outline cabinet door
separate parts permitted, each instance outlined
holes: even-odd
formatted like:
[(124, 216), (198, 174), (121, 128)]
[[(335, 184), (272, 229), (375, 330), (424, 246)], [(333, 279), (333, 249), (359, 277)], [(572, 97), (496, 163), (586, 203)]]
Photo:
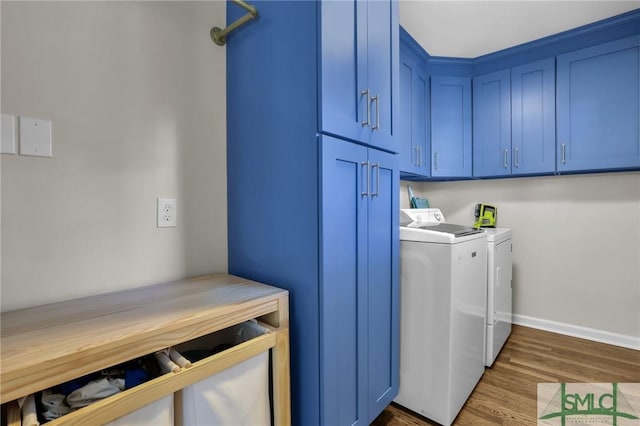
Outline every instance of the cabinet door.
[(431, 176), (436, 177), (471, 177), (472, 169), (471, 122), (471, 82), (469, 78), (461, 77), (431, 77), (431, 149), (432, 153), (431, 166)]
[(367, 148), (323, 135), (321, 139), (322, 158), (321, 171), (321, 299), (320, 303), (321, 363), (320, 370), (322, 403), (320, 424), (341, 426), (346, 425), (366, 425), (367, 410), (366, 393), (367, 367), (367, 264), (368, 194), (371, 189), (370, 169), (366, 164)]
[(509, 69), (484, 75), (473, 78), (473, 175), (477, 177), (511, 175), (511, 99), (510, 76)]
[(428, 139), (429, 119), (428, 113), (429, 103), (429, 86), (427, 73), (421, 67), (419, 61), (414, 54), (401, 46), (400, 79), (400, 102), (397, 137), (400, 156), (400, 171), (414, 175), (429, 176), (430, 167), (429, 163), (430, 155)]
[(320, 88), (319, 105), (320, 119), (320, 130), (325, 133), (340, 136), (368, 144), (371, 131), (370, 123), (371, 117), (369, 86), (367, 75), (367, 5), (365, 1), (346, 0), (344, 1), (324, 1), (319, 4), (320, 16), (320, 73), (319, 78)]
[(511, 170), (513, 175), (522, 174), (550, 173), (555, 171), (555, 143), (556, 139), (555, 112), (555, 57), (511, 68), (511, 94), (512, 110), (511, 115), (512, 137), (511, 141), (512, 151), (512, 165)]
[(399, 290), (398, 277), (399, 229), (397, 225), (399, 209), (399, 175), (396, 155), (323, 136), (322, 141), (321, 271), (322, 293), (321, 345), (322, 357), (321, 374), (324, 398), (321, 424), (341, 425), (368, 424), (397, 396), (399, 368)]
[(414, 61), (402, 51), (400, 65), (400, 77), (399, 105), (400, 111), (398, 122), (398, 148), (400, 164), (400, 170), (404, 172), (413, 173), (417, 165), (412, 136), (413, 113), (414, 105), (413, 77), (416, 71), (416, 66)]
[(503, 343), (511, 330), (512, 313), (512, 241), (508, 240), (495, 245), (495, 276), (496, 282), (491, 283), (494, 287), (493, 314), (493, 320), (492, 324), (497, 327), (498, 337)]
[(325, 1), (320, 3), (320, 130), (325, 133), (361, 142), (394, 152), (398, 150), (395, 141), (395, 128), (398, 111), (399, 35), (397, 1), (385, 0), (369, 2), (361, 0)]
[(640, 35), (557, 56), (557, 171), (563, 171), (629, 168), (640, 167)]
[(397, 157), (391, 154), (371, 149), (369, 153), (369, 161), (371, 165), (372, 193), (369, 199), (368, 216), (368, 383), (368, 411), (367, 424), (373, 421), (398, 394), (399, 361), (399, 274), (398, 267), (399, 245), (399, 199), (399, 175), (397, 165)]
[(397, 152), (398, 148), (395, 135), (398, 110), (399, 60), (399, 43), (398, 0), (377, 0), (375, 1), (367, 1), (367, 71), (368, 85), (371, 97), (371, 135), (369, 143), (373, 146), (390, 151)]

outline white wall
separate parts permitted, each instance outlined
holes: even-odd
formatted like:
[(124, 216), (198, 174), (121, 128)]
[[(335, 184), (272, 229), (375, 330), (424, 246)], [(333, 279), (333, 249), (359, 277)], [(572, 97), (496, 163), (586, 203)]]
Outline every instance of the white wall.
[[(2, 2), (1, 18), (1, 112), (48, 119), (53, 121), (53, 159), (1, 155), (2, 211), (2, 311), (213, 272), (227, 272), (226, 201), (226, 72), (225, 49), (210, 42), (209, 28), (225, 25), (225, 2)], [(156, 229), (156, 197), (175, 197), (178, 203), (178, 227)]]
[[(518, 315), (568, 326), (575, 329), (588, 328), (586, 335), (595, 331), (617, 334), (630, 345), (640, 347), (640, 172), (595, 174), (454, 182), (409, 183), (416, 194), (426, 197), (432, 206), (442, 210), (448, 222), (469, 225), (474, 223), (473, 210), (476, 203), (483, 202), (498, 206), (498, 227), (512, 228), (514, 273), (513, 278), (514, 312)], [(400, 195), (402, 207), (408, 207), (406, 182), (402, 182)]]

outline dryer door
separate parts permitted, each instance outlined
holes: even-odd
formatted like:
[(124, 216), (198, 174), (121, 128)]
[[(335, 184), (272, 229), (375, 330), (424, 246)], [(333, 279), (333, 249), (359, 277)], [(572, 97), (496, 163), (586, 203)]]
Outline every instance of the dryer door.
[(495, 246), (495, 259), (494, 268), (495, 276), (493, 294), (494, 298), (493, 303), (493, 333), (492, 352), (494, 360), (511, 332), (512, 314), (512, 240), (510, 239), (500, 243)]

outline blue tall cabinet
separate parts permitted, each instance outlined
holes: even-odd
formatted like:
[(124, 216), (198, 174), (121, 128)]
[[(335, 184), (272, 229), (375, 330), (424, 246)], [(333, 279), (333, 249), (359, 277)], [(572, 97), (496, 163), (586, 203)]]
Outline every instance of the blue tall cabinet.
[[(292, 421), (294, 425), (367, 425), (395, 398), (398, 388), (398, 341), (399, 337), (398, 256), (399, 177), (396, 147), (398, 71), (398, 47), (397, 3), (392, 1), (268, 1), (255, 1), (259, 18), (230, 35), (227, 46), (227, 97), (228, 263), (229, 273), (282, 287), (290, 291), (290, 320)], [(230, 3), (227, 9), (227, 22), (235, 21), (244, 12)]]
[(393, 285), (396, 267), (390, 260), (395, 252), (398, 226), (390, 226), (397, 217), (398, 187), (397, 156), (385, 152), (323, 136), (321, 143), (322, 154), (321, 185), (322, 208), (321, 215), (321, 336), (322, 356), (321, 373), (325, 388), (323, 424), (339, 425), (368, 424), (386, 407), (397, 394), (397, 370), (390, 367), (397, 364), (397, 286)]

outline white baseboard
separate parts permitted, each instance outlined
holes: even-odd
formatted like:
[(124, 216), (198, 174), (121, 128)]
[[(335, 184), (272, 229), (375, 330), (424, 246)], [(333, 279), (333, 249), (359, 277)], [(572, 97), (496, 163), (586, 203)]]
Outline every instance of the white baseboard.
[(640, 337), (637, 337), (600, 330), (542, 319), (517, 314), (513, 314), (512, 320), (514, 324), (570, 336), (632, 349), (640, 350)]

